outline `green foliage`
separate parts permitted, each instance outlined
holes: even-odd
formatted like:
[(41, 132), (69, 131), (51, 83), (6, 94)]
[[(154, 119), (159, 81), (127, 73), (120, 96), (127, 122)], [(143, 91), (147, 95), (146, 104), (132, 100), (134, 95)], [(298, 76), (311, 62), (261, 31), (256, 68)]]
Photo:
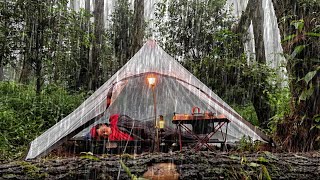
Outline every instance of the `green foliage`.
[(302, 79), (303, 80), (306, 82), (307, 85), (310, 81), (311, 80), (314, 78), (318, 70), (319, 72), (320, 70), (320, 66), (318, 66), (318, 68), (316, 70), (308, 72)]
[[(5, 14), (4, 18), (0, 18), (0, 64), (3, 65), (10, 63), (11, 67), (19, 69), (18, 65), (23, 64), (22, 72), (26, 71), (28, 65), (31, 71), (37, 72), (33, 74), (23, 74), (19, 80), (24, 83), (32, 82), (33, 78), (28, 76), (35, 75), (39, 82), (36, 86), (41, 86), (46, 82), (58, 84), (67, 88), (74, 90), (81, 89), (77, 86), (83, 86), (79, 81), (79, 77), (87, 67), (89, 62), (89, 51), (94, 35), (90, 32), (93, 28), (90, 18), (93, 16), (88, 12), (82, 9), (77, 12), (67, 8), (68, 0), (62, 0), (58, 1), (52, 0), (35, 0), (31, 1), (15, 0), (10, 1), (0, 1), (1, 14)], [(23, 57), (18, 59), (15, 57)], [(30, 79), (27, 81), (22, 79)]]
[(130, 178), (132, 180), (146, 180), (146, 179), (141, 177), (137, 177), (137, 176), (131, 173), (130, 168), (129, 169), (121, 159), (120, 161), (121, 167), (122, 167)]
[[(314, 116), (313, 119), (315, 123), (315, 125), (311, 128), (316, 128), (320, 129), (320, 114), (318, 114)], [(320, 140), (320, 137), (317, 139)]]
[(259, 141), (253, 141), (251, 137), (247, 136), (249, 137), (243, 136), (240, 140), (238, 145), (237, 150), (241, 152), (256, 152), (261, 144), (261, 142)]
[(85, 159), (87, 159), (95, 161), (100, 161), (100, 157), (99, 159), (96, 155), (95, 157), (92, 152), (81, 152), (80, 154), (80, 158)]
[(319, 65), (316, 70), (308, 72), (301, 80), (304, 80), (305, 84), (305, 89), (304, 87), (299, 97), (299, 102), (301, 101), (305, 101), (310, 98), (315, 91), (315, 85), (316, 87), (318, 83), (312, 83), (311, 79), (315, 78), (317, 73), (319, 74), (320, 70), (320, 65)]
[(245, 156), (240, 156), (242, 157), (232, 155), (228, 158), (235, 160), (240, 161), (241, 166), (235, 171), (233, 168), (234, 172), (231, 173), (232, 177), (232, 179), (264, 179), (271, 180), (271, 176), (270, 175), (267, 166), (264, 164), (268, 164), (268, 160), (267, 159), (263, 157), (259, 157), (257, 161), (255, 162), (249, 161), (247, 157)]
[[(320, 35), (320, 24), (318, 20), (320, 17), (319, 13), (320, 8), (320, 4), (318, 0), (300, 0), (296, 1), (283, 1), (277, 6), (275, 6), (277, 18), (282, 19), (279, 23), (279, 28), (284, 39), (282, 46), (287, 60), (287, 68), (290, 92), (290, 113), (283, 118), (283, 120), (273, 123), (273, 126), (277, 128), (276, 130), (275, 137), (282, 145), (282, 147), (290, 151), (307, 151), (317, 149), (320, 147), (319, 139), (320, 133), (319, 129), (315, 128), (316, 123), (314, 118), (319, 114), (319, 106), (320, 102), (319, 95), (319, 78), (320, 73), (319, 69), (320, 49), (320, 43), (319, 39)], [(286, 16), (282, 17), (283, 13), (280, 12), (285, 12)]]
[(232, 22), (229, 18), (227, 13), (223, 9), (226, 0), (203, 1), (183, 0), (175, 1), (177, 0), (169, 0), (158, 3), (156, 7), (155, 18), (155, 27), (157, 27), (157, 37), (162, 47), (164, 47), (168, 53), (178, 58), (192, 59), (198, 62), (209, 54), (215, 45), (215, 41), (212, 36), (219, 31), (231, 27)]
[(269, 124), (268, 122), (268, 126), (271, 132), (274, 133), (276, 130), (277, 124), (282, 121), (285, 117), (287, 115), (289, 115), (290, 111), (290, 99), (291, 97), (290, 92), (288, 87), (284, 87), (282, 88), (275, 88), (275, 91), (271, 93), (272, 92), (268, 92), (269, 100), (270, 98), (270, 103), (272, 104), (275, 111), (275, 115), (271, 118)]
[(230, 106), (235, 110), (235, 111), (241, 115), (244, 119), (248, 121), (253, 125), (258, 126), (259, 124), (258, 118), (257, 117), (256, 112), (252, 104), (253, 103), (246, 103), (248, 104), (240, 105), (234, 104)]
[(238, 160), (242, 159), (238, 156), (232, 155), (227, 157), (231, 158), (230, 159), (234, 160)]
[(136, 176), (132, 174), (129, 168), (124, 164), (122, 160), (120, 160), (121, 167), (122, 167), (131, 179), (136, 179)]
[(320, 37), (320, 33), (308, 32), (304, 33), (308, 36), (315, 37)]
[(258, 157), (258, 159), (257, 160), (262, 163), (266, 163), (269, 162), (266, 158), (262, 157)]
[(16, 42), (21, 38), (21, 26), (17, 26), (16, 23), (21, 17), (20, 11), (15, 7), (15, 3), (13, 3), (17, 0), (14, 0), (10, 1), (0, 1), (0, 12), (1, 16), (0, 21), (0, 67), (9, 64), (12, 66), (16, 66), (16, 57), (14, 52), (20, 49), (21, 46), (22, 45)]
[(320, 4), (320, 1), (316, 0), (298, 0), (299, 5), (304, 7), (308, 7), (308, 6), (310, 7), (314, 7), (318, 6), (319, 8)]
[(298, 20), (295, 20), (291, 22), (291, 26), (292, 24), (298, 32), (299, 33), (301, 33), (303, 29), (304, 25), (304, 20), (302, 19)]
[(46, 173), (42, 173), (40, 172), (40, 168), (34, 165), (29, 162), (24, 161), (21, 161), (17, 163), (23, 168), (23, 170), (27, 176), (28, 178), (35, 179), (43, 179), (47, 177), (49, 175)]
[(252, 69), (247, 63), (245, 56), (243, 56), (241, 48), (242, 47), (240, 39), (239, 34), (235, 34), (228, 30), (222, 30), (217, 32), (213, 35), (212, 39), (216, 40), (216, 44), (213, 48), (209, 55), (204, 58), (199, 62), (192, 59), (188, 59), (182, 64), (190, 71), (203, 82), (211, 88), (220, 96), (225, 100), (230, 103), (244, 104), (246, 102), (251, 101), (248, 98), (247, 87), (251, 87), (244, 84), (244, 76), (248, 77), (252, 75), (252, 74), (248, 72)]
[[(268, 99), (267, 92), (273, 91), (268, 79), (274, 72), (266, 64), (255, 62), (251, 62), (244, 54), (243, 41), (242, 34), (237, 34), (232, 31), (232, 26), (234, 19), (225, 12), (222, 8), (225, 2), (221, 0), (211, 1), (201, 1), (182, 0), (178, 1), (167, 1), (157, 4), (156, 19), (155, 23), (158, 28), (158, 38), (161, 45), (165, 47), (166, 51), (180, 59), (184, 59), (181, 62), (185, 67), (221, 97), (229, 104), (236, 104), (249, 108), (244, 110), (246, 114), (249, 114), (251, 121), (258, 125), (262, 125), (266, 128), (266, 122), (273, 112), (268, 103)], [(257, 117), (251, 110), (250, 101), (254, 107)]]
[(295, 47), (293, 52), (292, 52), (290, 56), (292, 57), (290, 58), (294, 58), (304, 50), (306, 46), (304, 45), (300, 45)]
[[(317, 46), (317, 43), (311, 43), (320, 37), (320, 31), (317, 27), (313, 28), (311, 32), (306, 32), (309, 30), (305, 28), (305, 22), (303, 18), (299, 20), (292, 20), (290, 25), (295, 27), (292, 31), (293, 34), (289, 35), (284, 38), (287, 42), (286, 42), (288, 46), (292, 46), (293, 51), (291, 53), (288, 57), (290, 74), (292, 79), (291, 83), (296, 87), (293, 91), (297, 91), (293, 94), (299, 98), (293, 100), (298, 104), (302, 101), (306, 101), (311, 98), (311, 97), (315, 92), (317, 88), (318, 84), (316, 80), (315, 80), (320, 71), (319, 60), (305, 59), (304, 60), (304, 56), (308, 56), (310, 54), (306, 54), (309, 48), (313, 48)], [(295, 38), (287, 38), (291, 36)]]
[(51, 85), (44, 88), (39, 96), (37, 96), (34, 90), (31, 86), (22, 85), (10, 82), (1, 82), (0, 85), (0, 130), (0, 159), (15, 158), (23, 156), (29, 143), (36, 137), (74, 110), (84, 99), (84, 94), (70, 94), (65, 90), (57, 86)]
[(265, 167), (267, 166), (262, 165), (261, 169), (262, 171), (260, 175), (261, 179), (271, 180), (271, 177), (267, 168)]
[(44, 72), (47, 76), (46, 80), (52, 83), (58, 84), (72, 90), (86, 89), (86, 79), (80, 79), (84, 76), (89, 77), (86, 73), (89, 65), (89, 50), (93, 42), (94, 36), (92, 30), (94, 25), (89, 21), (93, 14), (81, 8), (78, 12), (62, 7), (57, 7), (52, 9), (54, 13), (59, 13), (56, 17), (57, 20), (52, 22), (54, 27), (49, 29), (46, 32), (46, 47), (51, 50), (45, 56), (46, 60), (44, 66)]
[[(103, 67), (102, 65), (104, 80), (108, 79), (117, 71), (134, 55), (134, 51), (137, 45), (138, 44), (134, 44), (134, 40), (144, 37), (135, 37), (136, 31), (145, 31), (147, 24), (142, 16), (138, 18), (134, 16), (135, 10), (139, 11), (139, 9), (132, 10), (131, 6), (130, 1), (126, 0), (119, 0), (115, 3), (114, 10), (110, 17), (109, 26), (104, 34), (106, 41), (103, 47)], [(135, 22), (140, 20), (142, 21), (141, 27), (136, 26)], [(139, 30), (135, 29), (138, 28)]]
[(272, 86), (271, 82), (267, 77), (275, 76), (275, 71), (266, 65), (264, 64), (253, 62), (248, 62), (248, 59), (240, 52), (243, 52), (242, 47), (242, 43), (240, 39), (241, 34), (235, 34), (228, 30), (223, 30), (215, 34), (214, 38), (218, 43), (220, 45), (215, 46), (209, 56), (205, 57), (200, 63), (191, 60), (186, 62), (185, 66), (193, 72), (200, 80), (206, 84), (229, 104), (233, 104), (233, 107), (247, 120), (255, 125), (259, 125), (258, 117), (256, 112), (258, 107), (254, 107), (254, 101), (256, 97), (267, 100), (267, 92), (273, 92), (275, 87)]
[(133, 32), (133, 12), (130, 8), (130, 5), (128, 0), (119, 0), (116, 4), (114, 8), (114, 11), (111, 16), (111, 27), (108, 29), (107, 34), (108, 39), (111, 39), (110, 43), (110, 47), (112, 47), (114, 51), (115, 52), (112, 52), (116, 59), (114, 66), (117, 70), (118, 69), (124, 65), (131, 57), (130, 56), (131, 37), (130, 36)]
[(283, 43), (287, 41), (290, 41), (291, 40), (297, 36), (296, 34), (292, 34), (287, 36), (282, 40), (282, 44)]

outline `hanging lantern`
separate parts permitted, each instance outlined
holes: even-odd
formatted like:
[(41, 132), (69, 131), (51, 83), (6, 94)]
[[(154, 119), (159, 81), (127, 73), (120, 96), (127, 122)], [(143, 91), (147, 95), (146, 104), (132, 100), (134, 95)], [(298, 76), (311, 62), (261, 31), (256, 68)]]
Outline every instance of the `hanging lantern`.
[(165, 122), (163, 118), (163, 115), (160, 115), (159, 122), (159, 129), (164, 129)]
[(155, 75), (151, 74), (150, 73), (147, 77), (148, 84), (152, 87), (154, 87), (156, 83), (156, 79)]

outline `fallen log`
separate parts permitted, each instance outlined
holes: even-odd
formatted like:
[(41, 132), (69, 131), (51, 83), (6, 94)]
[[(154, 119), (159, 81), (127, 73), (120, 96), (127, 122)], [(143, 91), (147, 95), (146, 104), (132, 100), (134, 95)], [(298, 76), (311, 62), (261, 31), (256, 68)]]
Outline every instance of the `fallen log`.
[(174, 163), (180, 179), (274, 179), (320, 179), (320, 152), (306, 153), (272, 153), (268, 152), (248, 153), (217, 153), (202, 151), (197, 153), (191, 152), (157, 153), (143, 154), (134, 156), (126, 154), (124, 155), (103, 155), (99, 156), (91, 155), (64, 158), (54, 157), (28, 161), (15, 161), (0, 164), (0, 179), (131, 179), (134, 177), (142, 177), (145, 172), (153, 165), (159, 163)]

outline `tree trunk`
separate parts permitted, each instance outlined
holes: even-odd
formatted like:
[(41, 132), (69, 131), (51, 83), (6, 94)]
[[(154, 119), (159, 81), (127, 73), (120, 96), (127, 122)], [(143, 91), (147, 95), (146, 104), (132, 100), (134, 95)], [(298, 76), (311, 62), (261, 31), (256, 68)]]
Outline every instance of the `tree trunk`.
[(75, 0), (70, 0), (70, 8), (74, 10), (75, 10), (76, 6), (75, 4)]
[[(37, 12), (31, 12), (27, 10), (26, 10), (23, 18), (25, 21), (25, 25), (23, 29), (24, 33), (25, 31), (26, 36), (24, 39), (23, 55), (23, 59), (22, 68), (20, 73), (19, 82), (25, 84), (29, 84), (30, 82), (33, 69), (32, 67), (34, 60), (33, 62), (34, 56), (34, 51), (35, 47), (34, 46), (35, 42), (34, 31), (34, 27), (36, 19), (35, 15), (33, 15)], [(30, 4), (25, 5), (30, 7)]]
[(3, 81), (4, 79), (4, 67), (1, 62), (0, 67), (0, 81)]
[(4, 69), (2, 65), (0, 63), (0, 81), (3, 81), (4, 79), (4, 70), (2, 69)]
[(131, 55), (131, 43), (132, 38), (130, 36), (132, 33), (132, 14), (130, 10), (128, 0), (120, 0), (116, 1), (115, 9), (115, 13), (113, 14), (112, 23), (112, 36), (114, 52), (115, 56), (117, 59), (117, 65), (116, 70), (119, 69), (130, 59)]
[(37, 10), (38, 10), (36, 19), (38, 20), (34, 21), (34, 25), (35, 29), (33, 33), (35, 34), (35, 56), (34, 54), (35, 59), (32, 61), (35, 63), (35, 67), (36, 85), (36, 92), (39, 96), (40, 95), (42, 83), (43, 82), (42, 73), (43, 56), (42, 52), (44, 43), (43, 34), (45, 27), (45, 15), (41, 5), (38, 5)]
[(39, 95), (41, 91), (42, 81), (42, 72), (41, 74), (42, 70), (42, 62), (40, 61), (39, 60), (36, 64), (35, 75), (36, 73), (36, 93)]
[[(256, 60), (257, 62), (262, 64), (266, 64), (265, 50), (264, 43), (263, 35), (264, 33), (264, 11), (262, 6), (262, 0), (253, 0), (255, 5), (255, 6), (251, 8), (254, 8), (252, 22), (254, 35), (255, 49)], [(269, 120), (274, 114), (271, 107), (269, 103), (268, 96), (264, 91), (265, 90), (263, 86), (258, 86), (258, 88), (254, 92), (252, 100), (259, 122), (260, 126), (263, 128), (267, 128), (267, 125)], [(262, 77), (261, 82), (268, 83), (267, 81), (267, 77), (265, 76), (266, 77)]]
[(96, 2), (95, 0), (94, 17), (94, 34), (95, 36), (93, 44), (92, 56), (92, 60), (89, 70), (90, 76), (89, 89), (95, 90), (99, 87), (101, 82), (99, 74), (102, 74), (100, 64), (102, 56), (102, 52), (104, 41), (103, 37), (104, 35), (104, 0), (97, 0)]
[(253, 0), (255, 5), (256, 6), (250, 8), (254, 8), (252, 21), (254, 36), (255, 47), (256, 61), (263, 64), (266, 64), (265, 50), (264, 43), (263, 35), (264, 33), (264, 26), (263, 28), (264, 22), (264, 11), (262, 5), (262, 0)]
[[(282, 39), (284, 39), (292, 34), (297, 36), (283, 43), (282, 46), (285, 54), (292, 56), (287, 59), (287, 69), (290, 81), (289, 80), (289, 85), (291, 93), (291, 112), (284, 120), (284, 121), (278, 124), (276, 135), (279, 139), (278, 139), (289, 151), (307, 151), (320, 148), (320, 133), (319, 122), (316, 121), (316, 117), (320, 115), (320, 95), (319, 91), (320, 83), (320, 70), (318, 69), (320, 56), (320, 45), (318, 37), (309, 36), (307, 33), (314, 33), (317, 26), (320, 26), (319, 21), (314, 21), (320, 18), (319, 14), (320, 8), (319, 2), (313, 1), (273, 0), (276, 15), (279, 23), (279, 27)], [(307, 84), (303, 78), (311, 71), (316, 72), (312, 79)], [(292, 23), (297, 23), (297, 20), (303, 20), (302, 29), (298, 30)], [(303, 45), (304, 47), (302, 51), (293, 56), (294, 52), (296, 52), (296, 48)], [(306, 97), (301, 99), (306, 90), (311, 90)], [(285, 17), (285, 21), (281, 20)]]
[[(3, 81), (4, 79), (4, 67), (6, 63), (7, 65), (7, 60), (5, 58), (7, 42), (8, 37), (9, 33), (9, 28), (7, 29), (1, 30), (3, 34), (2, 34), (4, 37), (2, 41), (0, 42), (2, 43), (1, 46), (0, 62), (0, 81)], [(3, 18), (1, 21), (1, 23), (4, 23), (4, 25), (0, 27), (8, 27), (8, 18)], [(7, 2), (8, 1), (4, 0), (2, 8), (8, 9), (7, 8)]]
[[(264, 12), (263, 7), (262, 0), (249, 0), (246, 9), (243, 13), (240, 20), (237, 28), (236, 29), (236, 33), (246, 33), (252, 21), (254, 35), (255, 49), (256, 61), (261, 64), (266, 64), (266, 60), (264, 42), (263, 36), (264, 32), (264, 27), (263, 29), (264, 21)], [(262, 128), (266, 128), (270, 118), (274, 115), (274, 111), (273, 111), (269, 102), (268, 96), (265, 92), (265, 85), (256, 86), (255, 90), (252, 91), (252, 95), (251, 100), (255, 109), (259, 122), (259, 123)], [(267, 76), (261, 76), (258, 83), (267, 84)], [(252, 87), (247, 87), (250, 88)]]
[(32, 67), (30, 61), (29, 63), (29, 58), (28, 58), (29, 56), (27, 55), (28, 53), (24, 55), (24, 57), (21, 71), (20, 73), (19, 82), (25, 84), (29, 84), (31, 76), (32, 71)]
[(132, 38), (131, 51), (131, 57), (141, 48), (143, 44), (144, 30), (144, 0), (135, 0), (134, 4), (134, 8), (133, 33), (131, 37)]
[[(89, 71), (90, 57), (90, 46), (81, 45), (80, 50), (80, 70), (79, 75), (77, 79), (76, 85), (76, 89), (78, 90), (82, 88), (87, 90), (91, 90), (88, 87), (88, 85), (90, 81)], [(89, 34), (91, 33), (89, 18), (88, 21), (83, 23), (83, 24), (81, 27), (83, 31)], [(85, 10), (88, 12), (90, 12), (90, 0), (86, 0), (85, 3)]]
[[(133, 156), (126, 154), (119, 157), (118, 155), (106, 155), (99, 157), (89, 155), (83, 158), (75, 157), (53, 159), (52, 157), (48, 159), (28, 161), (17, 161), (9, 163), (0, 163), (0, 179), (134, 179), (129, 176), (129, 172), (138, 177), (142, 177), (145, 172), (152, 170), (156, 180), (159, 175), (165, 176), (177, 172), (180, 179), (281, 179), (285, 180), (298, 179), (319, 179), (320, 175), (320, 158), (319, 153), (309, 154), (278, 154), (264, 153), (256, 154), (240, 153), (230, 154), (232, 153), (217, 154), (210, 152), (201, 152), (197, 153), (185, 151), (184, 152), (162, 153), (137, 155)], [(172, 163), (177, 165), (168, 173), (165, 166), (161, 169), (156, 168), (157, 163)], [(121, 160), (127, 169), (119, 163)]]

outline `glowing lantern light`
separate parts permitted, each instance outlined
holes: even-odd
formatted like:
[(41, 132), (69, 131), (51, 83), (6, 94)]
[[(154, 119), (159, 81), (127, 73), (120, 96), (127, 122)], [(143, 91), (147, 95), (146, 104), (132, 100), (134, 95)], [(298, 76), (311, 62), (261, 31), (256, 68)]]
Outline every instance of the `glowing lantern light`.
[(151, 76), (147, 78), (149, 85), (154, 86), (156, 83), (156, 78)]

